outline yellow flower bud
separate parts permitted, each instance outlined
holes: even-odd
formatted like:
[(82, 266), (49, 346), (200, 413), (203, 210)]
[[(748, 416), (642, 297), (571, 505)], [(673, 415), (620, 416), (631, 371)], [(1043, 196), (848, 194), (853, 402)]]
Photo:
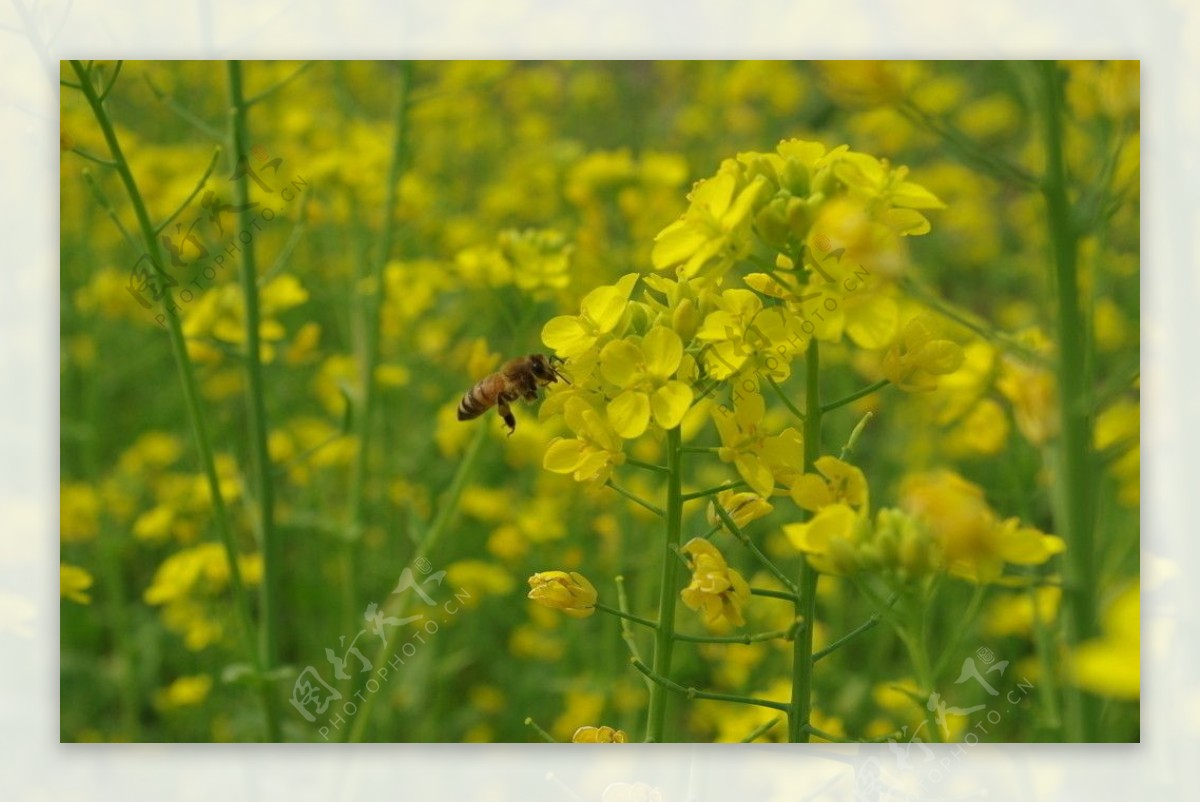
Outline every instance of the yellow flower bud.
[(577, 743), (628, 743), (628, 736), (624, 731), (605, 726), (582, 726), (576, 730), (572, 737), (572, 742)]
[(690, 342), (694, 337), (700, 321), (699, 313), (692, 299), (685, 298), (680, 301), (672, 314), (671, 328), (678, 334), (684, 343)]
[(577, 572), (551, 571), (536, 573), (530, 577), (528, 581), (531, 588), (528, 598), (546, 607), (557, 609), (574, 618), (584, 618), (594, 614), (597, 597), (596, 588), (583, 576)]
[[(737, 492), (730, 490), (721, 492), (717, 496), (717, 501), (727, 512), (738, 528), (743, 528), (750, 523), (769, 514), (773, 510), (773, 506), (762, 497), (752, 492)], [(714, 527), (724, 524), (717, 513), (714, 505), (710, 503), (707, 513), (708, 522)]]

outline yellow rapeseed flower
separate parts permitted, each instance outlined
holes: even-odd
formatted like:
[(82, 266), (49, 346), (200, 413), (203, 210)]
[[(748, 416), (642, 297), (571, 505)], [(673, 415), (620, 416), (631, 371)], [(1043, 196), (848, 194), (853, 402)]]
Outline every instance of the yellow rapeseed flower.
[(1100, 637), (1083, 642), (1072, 650), (1068, 663), (1070, 677), (1082, 688), (1095, 694), (1122, 700), (1134, 700), (1140, 698), (1140, 586), (1135, 583), (1118, 595), (1103, 613)]
[(62, 563), (60, 567), (60, 596), (81, 604), (90, 604), (91, 598), (89, 591), (94, 582), (92, 575), (84, 568), (70, 564)]
[(751, 596), (749, 586), (741, 574), (728, 566), (721, 552), (708, 541), (700, 538), (694, 538), (682, 547), (682, 552), (688, 559), (693, 573), (690, 585), (681, 592), (682, 599), (689, 608), (700, 613), (704, 624), (711, 628), (718, 628), (728, 624), (740, 627), (745, 624), (741, 609)]

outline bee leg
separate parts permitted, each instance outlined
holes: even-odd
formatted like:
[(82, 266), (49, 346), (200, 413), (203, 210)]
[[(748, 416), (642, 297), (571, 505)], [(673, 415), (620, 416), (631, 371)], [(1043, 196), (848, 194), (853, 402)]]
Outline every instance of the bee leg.
[(501, 401), (497, 405), (497, 409), (499, 414), (509, 429), (509, 438), (514, 433), (516, 423), (515, 418), (507, 402)]

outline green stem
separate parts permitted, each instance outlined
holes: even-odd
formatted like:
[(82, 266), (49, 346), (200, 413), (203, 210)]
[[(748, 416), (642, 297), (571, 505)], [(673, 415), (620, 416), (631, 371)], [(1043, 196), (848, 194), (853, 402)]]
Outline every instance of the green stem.
[(605, 484), (605, 485), (638, 505), (660, 517), (665, 517), (666, 513), (661, 509), (651, 503), (644, 500), (627, 490), (618, 485), (610, 479)]
[[(812, 659), (814, 663), (833, 653), (849, 642), (878, 625), (882, 618), (881, 614), (872, 614), (869, 618), (857, 627), (819, 651), (814, 653)], [(888, 603), (889, 608), (897, 600), (897, 595), (893, 594)]]
[(624, 464), (659, 473), (666, 474), (668, 471), (667, 467), (642, 461), (627, 457)]
[[(241, 278), (244, 307), (246, 387), (249, 437), (253, 471), (256, 478), (257, 524), (263, 559), (263, 576), (260, 588), (260, 611), (259, 646), (263, 671), (268, 674), (279, 663), (279, 644), (283, 566), (283, 533), (274, 523), (274, 485), (268, 448), (268, 425), (265, 407), (265, 384), (262, 370), (258, 281), (254, 247), (251, 240), (241, 250)], [(239, 160), (248, 158), (249, 144), (240, 62), (235, 60), (228, 63), (228, 80), (231, 103), (230, 118), (230, 156), (235, 171)], [(235, 182), (235, 195), (239, 209), (239, 230), (250, 232), (253, 218), (249, 198), (248, 178), (244, 170)], [(270, 692), (271, 707), (277, 705), (273, 682), (263, 681)]]
[[(222, 496), (212, 447), (201, 406), (193, 369), (178, 316), (167, 306), (171, 299), (166, 295), (162, 307), (164, 320), (183, 389), (186, 409), (209, 490), (213, 508), (213, 516), (225, 551), (230, 573), (230, 582), (243, 650), (261, 678), (263, 671), (261, 657), (253, 642), (255, 631), (249, 598), (241, 574), (237, 549), (229, 514)], [(93, 88), (84, 66), (77, 60), (71, 60), (72, 68), (80, 79), (81, 89), (104, 136), (118, 173), (130, 199), (147, 252), (156, 270), (161, 273), (163, 262), (161, 249), (139, 188), (121, 148), (112, 123)], [(264, 681), (259, 686), (265, 713), (267, 741), (278, 741), (280, 733), (278, 715), (274, 698)]]
[(633, 614), (619, 608), (614, 608), (604, 603), (597, 601), (593, 604), (596, 609), (628, 621), (634, 622), (653, 629), (657, 629), (657, 623), (648, 619)]
[(803, 423), (806, 417), (804, 413), (794, 404), (775, 380), (768, 376), (768, 381), (774, 389), (781, 400), (788, 409)]
[(698, 643), (729, 644), (749, 644), (777, 639), (791, 640), (801, 626), (799, 622), (793, 627), (760, 633), (729, 636), (714, 636), (675, 634), (675, 640), (680, 641)]
[(751, 595), (784, 600), (795, 603), (799, 599), (797, 595), (793, 593), (761, 588), (751, 587)]
[[(813, 664), (813, 623), (815, 619), (815, 603), (819, 575), (802, 557), (797, 599), (795, 604), (796, 616), (807, 625), (794, 641), (793, 658), (792, 697), (788, 712), (788, 732), (790, 742), (808, 742), (810, 734), (807, 728), (811, 714), (811, 695)], [(804, 469), (807, 474), (813, 472), (815, 462), (820, 453), (822, 411), (819, 385), (820, 367), (818, 342), (814, 339), (809, 343), (806, 355), (806, 375), (804, 428)]]
[[(632, 658), (641, 661), (641, 656), (637, 641), (627, 616), (620, 619), (620, 627), (622, 638), (626, 644)], [(623, 576), (618, 575), (615, 579), (617, 591), (619, 611), (623, 614), (629, 614), (629, 605)], [(643, 678), (646, 682), (648, 693), (653, 689), (653, 683), (647, 678)], [(653, 627), (657, 627), (656, 622)]]
[(851, 403), (863, 397), (880, 390), (890, 384), (890, 380), (886, 379), (882, 379), (854, 393), (827, 404), (820, 408), (822, 414), (838, 409)]
[(799, 587), (756, 546), (750, 538), (744, 534), (721, 504), (714, 500), (713, 505), (715, 511), (725, 526), (755, 557), (769, 572), (794, 594), (799, 595)]
[(753, 742), (759, 737), (764, 735), (777, 725), (783, 718), (782, 716), (776, 716), (756, 728), (740, 741), (743, 743), (749, 743)]
[(657, 672), (647, 667), (640, 660), (632, 659), (632, 664), (636, 669), (655, 683), (657, 688), (668, 690), (683, 695), (688, 699), (703, 699), (752, 705), (764, 707), (787, 712), (789, 707), (783, 703), (751, 697), (702, 691), (691, 687), (686, 687), (673, 681)]
[[(1078, 235), (1072, 222), (1064, 158), (1062, 85), (1057, 64), (1051, 61), (1039, 64), (1042, 87), (1043, 117), (1047, 171), (1042, 187), (1054, 260), (1054, 280), (1057, 308), (1058, 367), (1061, 429), (1059, 448), (1059, 482), (1062, 489), (1058, 506), (1058, 530), (1066, 542), (1064, 597), (1067, 630), (1072, 646), (1097, 633), (1096, 604), (1092, 594), (1095, 581), (1095, 550), (1091, 504), (1092, 484), (1089, 469), (1090, 412), (1086, 404), (1088, 391), (1087, 364), (1089, 336), (1080, 306), (1080, 290), (1077, 263)], [(1067, 697), (1069, 737), (1072, 741), (1093, 741), (1096, 714), (1094, 702), (1072, 686)]]
[[(666, 679), (670, 676), (674, 637), (675, 615), (678, 592), (680, 564), (677, 557), (682, 531), (682, 472), (681, 433), (678, 427), (667, 431), (667, 464), (668, 470), (667, 487), (666, 534), (663, 555), (657, 628), (653, 661), (653, 674), (659, 678)], [(663, 742), (666, 737), (665, 723), (667, 699), (661, 684), (651, 688), (646, 737), (647, 742)]]
[[(436, 517), (426, 531), (408, 563), (412, 565), (427, 559), (440, 542), (458, 509), (463, 491), (475, 470), (482, 445), (488, 433), (488, 427), (480, 426), (468, 447), (442, 499)], [(347, 742), (360, 742), (366, 730), (378, 693), (365, 695), (347, 733)], [(402, 594), (390, 598), (384, 611), (385, 615), (403, 619), (407, 613), (408, 600), (412, 598), (412, 594)], [(381, 666), (388, 656), (388, 643), (381, 639), (372, 661), (372, 666)]]
[(1035, 586), (1030, 586), (1027, 590), (1033, 611), (1033, 629), (1035, 640), (1035, 648), (1040, 669), (1038, 697), (1042, 712), (1044, 726), (1049, 730), (1054, 740), (1063, 741), (1063, 726), (1061, 713), (1059, 709), (1059, 696), (1060, 692), (1058, 679), (1059, 665), (1055, 649), (1055, 639), (1041, 613), (1041, 606), (1039, 600), (1039, 589)]
[(713, 495), (729, 490), (735, 490), (739, 488), (746, 487), (747, 483), (743, 481), (739, 481), (732, 483), (725, 483), (719, 486), (712, 487), (701, 491), (688, 493), (682, 495), (683, 501), (689, 501)]
[(524, 723), (532, 729), (544, 741), (548, 743), (557, 743), (557, 740), (540, 726), (532, 717), (526, 717)]

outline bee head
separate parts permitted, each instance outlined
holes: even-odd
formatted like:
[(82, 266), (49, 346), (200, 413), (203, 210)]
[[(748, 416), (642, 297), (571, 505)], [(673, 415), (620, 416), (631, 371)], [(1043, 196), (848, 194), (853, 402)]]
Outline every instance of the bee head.
[(551, 383), (561, 379), (568, 384), (571, 384), (553, 363), (554, 358), (548, 357), (542, 354), (535, 354), (531, 356), (531, 368), (535, 376), (540, 380), (546, 383)]

